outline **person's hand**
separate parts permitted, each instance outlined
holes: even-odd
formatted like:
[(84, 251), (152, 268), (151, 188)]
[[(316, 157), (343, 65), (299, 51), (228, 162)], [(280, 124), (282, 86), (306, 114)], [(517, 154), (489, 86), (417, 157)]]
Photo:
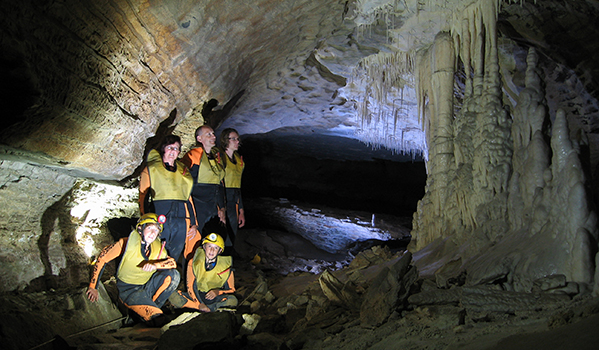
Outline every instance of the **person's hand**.
[(212, 300), (217, 296), (219, 295), (219, 289), (214, 289), (212, 290), (211, 290), (205, 295), (206, 299), (211, 300)]
[(225, 208), (219, 208), (218, 211), (218, 216), (221, 222), (222, 223), (226, 225), (226, 213)]
[(199, 311), (202, 312), (211, 312), (211, 311), (205, 304), (201, 303), (200, 304), (198, 308)]
[(157, 270), (157, 268), (153, 263), (147, 262), (145, 263), (144, 263), (142, 267), (141, 267), (143, 271), (149, 272), (153, 272), (153, 271)]
[(99, 293), (97, 289), (89, 287), (86, 293), (88, 299), (92, 302), (96, 302), (99, 298)]
[(238, 227), (242, 228), (245, 224), (245, 220), (244, 209), (240, 209), (239, 211), (238, 220)]
[(192, 225), (187, 232), (187, 239), (190, 240), (194, 239), (195, 237), (198, 233), (197, 227), (196, 225)]
[(156, 261), (153, 262), (153, 264), (156, 268), (157, 269), (172, 269), (177, 267), (177, 264), (173, 257), (169, 257), (167, 258), (162, 260)]

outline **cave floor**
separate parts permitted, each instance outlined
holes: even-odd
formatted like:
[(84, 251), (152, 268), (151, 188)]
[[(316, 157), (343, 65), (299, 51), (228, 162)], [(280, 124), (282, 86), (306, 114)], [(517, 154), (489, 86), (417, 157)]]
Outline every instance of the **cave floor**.
[[(330, 334), (315, 345), (305, 344), (303, 349), (457, 349), (465, 350), (534, 349), (554, 350), (577, 349), (596, 349), (599, 342), (599, 298), (587, 298), (557, 312), (539, 314), (534, 317), (524, 317), (515, 315), (499, 320), (491, 320), (463, 325), (448, 325), (438, 320), (432, 322), (423, 315), (427, 312), (419, 309), (402, 313), (402, 317), (393, 317), (378, 328), (365, 330), (354, 322), (347, 322), (342, 329)], [(134, 350), (155, 349), (161, 335), (160, 328), (148, 328), (138, 323), (107, 332), (97, 331), (65, 339), (71, 348), (84, 349), (129, 349)], [(259, 274), (265, 276), (274, 294), (279, 298), (285, 298), (287, 293), (299, 293), (318, 285), (317, 276), (304, 273), (298, 273), (282, 276), (272, 271), (264, 271), (244, 259), (237, 263), (236, 271), (239, 288), (240, 301), (252, 291)], [(236, 343), (238, 347), (225, 347), (229, 349), (263, 349), (242, 341)], [(283, 345), (277, 349), (289, 349), (283, 341), (289, 334), (277, 334)], [(239, 307), (237, 314), (250, 312), (248, 308)], [(264, 308), (263, 313), (273, 312)], [(352, 314), (359, 319), (359, 312)], [(351, 332), (353, 336), (343, 335)]]
[[(456, 349), (464, 350), (533, 349), (555, 350), (570, 349), (598, 349), (599, 340), (599, 299), (588, 296), (578, 296), (569, 303), (560, 307), (531, 313), (506, 313), (489, 317), (473, 317), (458, 322), (455, 316), (461, 311), (459, 306), (438, 306), (409, 308), (393, 313), (381, 326), (365, 329), (360, 326), (360, 310), (352, 310), (345, 307), (323, 307), (322, 314), (332, 314), (339, 319), (331, 326), (331, 319), (310, 325), (309, 334), (315, 334), (312, 340), (299, 342), (294, 335), (304, 316), (300, 314), (282, 316), (275, 306), (300, 295), (324, 297), (318, 279), (322, 270), (328, 270), (339, 276), (344, 274), (351, 260), (345, 255), (316, 250), (302, 237), (273, 229), (254, 228), (241, 230), (238, 238), (240, 253), (234, 260), (236, 287), (240, 305), (233, 315), (240, 320), (243, 314), (260, 314), (262, 318), (290, 324), (285, 330), (262, 329), (260, 334), (268, 333), (270, 347), (261, 342), (250, 341), (252, 336), (238, 336), (226, 349), (275, 349), (279, 350), (298, 349)], [(102, 327), (64, 336), (29, 349), (129, 349), (134, 350), (157, 349), (163, 332), (158, 328), (148, 328), (142, 323), (128, 322), (116, 330)], [(275, 300), (256, 309), (246, 303), (259, 284), (265, 281)], [(184, 311), (164, 308), (172, 320)], [(21, 334), (12, 336), (27, 337), (31, 329), (23, 329)], [(33, 327), (38, 327), (33, 319), (28, 322)], [(267, 247), (262, 251), (257, 251), (256, 247)], [(255, 258), (257, 254), (262, 259), (258, 262)], [(202, 345), (202, 349), (215, 348)], [(6, 334), (0, 334), (5, 339), (9, 339)], [(380, 270), (373, 269), (372, 275)]]

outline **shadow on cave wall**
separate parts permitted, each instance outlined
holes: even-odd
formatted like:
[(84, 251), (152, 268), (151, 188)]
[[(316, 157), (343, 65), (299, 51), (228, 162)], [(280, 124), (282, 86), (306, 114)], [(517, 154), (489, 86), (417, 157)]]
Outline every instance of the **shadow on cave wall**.
[(132, 174), (120, 181), (121, 184), (126, 184), (139, 177), (142, 171), (146, 165), (146, 161), (148, 153), (153, 149), (157, 149), (160, 145), (163, 140), (167, 135), (171, 135), (176, 126), (174, 123), (177, 116), (177, 110), (175, 107), (171, 112), (167, 118), (159, 124), (154, 136), (147, 139), (143, 155), (143, 160), (140, 164), (134, 171)]
[[(41, 218), (41, 234), (37, 242), (41, 260), (44, 266), (44, 275), (32, 280), (24, 291), (33, 292), (79, 285), (89, 280), (88, 265), (88, 260), (82, 248), (77, 244), (76, 237), (77, 224), (72, 222), (69, 208), (67, 205), (72, 194), (72, 190), (70, 190), (58, 201), (46, 209)], [(53, 233), (60, 235), (59, 243), (65, 260), (64, 267), (61, 267), (58, 275), (53, 274), (51, 256), (51, 251), (52, 247), (50, 243)]]
[[(132, 174), (120, 181), (123, 184), (131, 182), (133, 180), (138, 178), (146, 165), (146, 159), (149, 152), (153, 149), (157, 149), (166, 136), (172, 134), (177, 125), (175, 122), (178, 112), (176, 108), (171, 111), (171, 112), (167, 118), (159, 124), (154, 136), (147, 139), (144, 151), (144, 158), (140, 165), (136, 168)], [(220, 109), (214, 110), (219, 104), (218, 100), (212, 99), (204, 104), (201, 112), (206, 124), (212, 126), (214, 130), (224, 121), (238, 101), (243, 95), (246, 90), (241, 90)]]
[[(41, 218), (41, 234), (37, 241), (40, 258), (44, 267), (44, 274), (32, 280), (25, 289), (26, 292), (36, 292), (54, 289), (85, 286), (89, 282), (90, 274), (90, 261), (97, 257), (88, 258), (83, 249), (76, 241), (76, 232), (80, 223), (84, 223), (86, 214), (77, 221), (70, 213), (73, 189), (65, 194), (61, 199), (46, 209)], [(112, 239), (107, 235), (95, 237), (96, 244), (105, 245), (128, 236), (137, 223), (138, 218), (119, 217), (110, 219), (106, 222), (105, 227)], [(56, 252), (58, 248), (56, 244), (60, 244), (60, 248), (64, 257), (64, 267), (61, 267), (58, 276), (53, 271), (53, 265), (56, 269), (56, 264), (60, 264), (61, 257)], [(118, 260), (116, 264), (111, 264), (103, 277), (114, 275)], [(52, 234), (59, 235), (59, 240), (52, 239)]]
[(211, 99), (204, 104), (202, 108), (201, 113), (204, 119), (204, 124), (209, 126), (216, 130), (229, 115), (236, 104), (246, 91), (242, 90), (235, 95), (220, 109), (214, 110), (218, 105), (220, 103), (215, 99)]
[(111, 235), (115, 241), (128, 236), (136, 226), (138, 219), (136, 218), (121, 217), (119, 218), (112, 218), (107, 221), (107, 227)]

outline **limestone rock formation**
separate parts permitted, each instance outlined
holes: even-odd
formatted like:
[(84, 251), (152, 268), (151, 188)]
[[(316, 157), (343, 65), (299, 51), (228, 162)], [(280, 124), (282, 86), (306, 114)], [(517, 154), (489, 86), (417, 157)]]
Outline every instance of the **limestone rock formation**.
[[(193, 144), (193, 129), (206, 121), (217, 127), (236, 127), (243, 136), (277, 130), (353, 137), (373, 147), (424, 158), (427, 172), (426, 192), (414, 214), (411, 249), (419, 272), (443, 288), (488, 284), (517, 292), (531, 292), (552, 280), (567, 294), (598, 291), (597, 220), (594, 205), (599, 187), (595, 185), (599, 157), (597, 85), (599, 35), (596, 20), (599, 9), (596, 1), (395, 0), (373, 1), (229, 1), (37, 1), (1, 2), (0, 7), (0, 64), (3, 74), (0, 97), (5, 107), (0, 129), (0, 193), (1, 291), (77, 286), (84, 281), (88, 260), (110, 238), (109, 220), (136, 217), (135, 181), (145, 153), (169, 133), (181, 135), (187, 148)], [(77, 195), (82, 191), (102, 200), (81, 213), (72, 212), (84, 200)], [(117, 186), (126, 194), (111, 196), (105, 186)], [(352, 237), (330, 251), (346, 248)], [(351, 162), (353, 149), (342, 155)], [(299, 333), (294, 344), (303, 344)]]

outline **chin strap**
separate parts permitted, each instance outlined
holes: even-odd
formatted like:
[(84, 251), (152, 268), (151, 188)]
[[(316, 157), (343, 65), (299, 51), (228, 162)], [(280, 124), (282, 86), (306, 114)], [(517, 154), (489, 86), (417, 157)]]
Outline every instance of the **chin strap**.
[(205, 267), (206, 271), (211, 271), (216, 265), (216, 258), (211, 261), (207, 261), (205, 264)]

